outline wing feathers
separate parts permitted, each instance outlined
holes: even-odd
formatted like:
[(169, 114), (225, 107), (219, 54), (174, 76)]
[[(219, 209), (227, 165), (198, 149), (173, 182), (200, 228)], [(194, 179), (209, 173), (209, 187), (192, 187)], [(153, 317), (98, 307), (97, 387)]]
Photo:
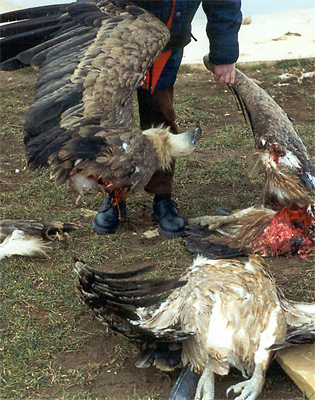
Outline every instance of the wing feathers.
[[(141, 182), (149, 180), (156, 166), (151, 154), (146, 149), (140, 130), (135, 123), (133, 115), (132, 94), (144, 78), (146, 70), (150, 67), (163, 49), (169, 39), (169, 33), (164, 24), (149, 13), (133, 5), (128, 5), (124, 10), (107, 1), (91, 3), (79, 2), (64, 6), (48, 8), (43, 7), (21, 11), (2, 16), (4, 21), (24, 20), (3, 28), (7, 37), (3, 39), (4, 52), (0, 68), (5, 69), (19, 68), (25, 63), (40, 66), (40, 73), (35, 90), (34, 102), (27, 113), (25, 127), (25, 139), (29, 165), (33, 168), (53, 164), (54, 174), (59, 182), (67, 180), (78, 159), (83, 158), (77, 144), (84, 143), (89, 151), (84, 154), (80, 173), (88, 177), (94, 175), (101, 178), (106, 182), (111, 182), (114, 175), (116, 186), (111, 189), (126, 188), (134, 188)], [(95, 135), (103, 136), (102, 147), (96, 146)], [(136, 169), (138, 173), (132, 182), (130, 178)], [(151, 163), (143, 157), (149, 153)], [(127, 147), (134, 151), (125, 151)], [(59, 152), (63, 147), (66, 152)], [(136, 157), (141, 152), (142, 158)], [(121, 162), (122, 154), (125, 158)]]
[(69, 3), (63, 3), (65, 4), (52, 5), (37, 7), (30, 8), (26, 9), (21, 9), (0, 14), (0, 23), (22, 20), (33, 18), (41, 17), (43, 15), (49, 16), (59, 14), (64, 10), (66, 6), (69, 6)]
[[(162, 330), (155, 332), (149, 330), (131, 322), (139, 320), (138, 307), (153, 307), (161, 300), (161, 296), (168, 291), (176, 288), (185, 285), (185, 281), (157, 279), (137, 280), (128, 278), (134, 278), (152, 269), (152, 266), (134, 271), (122, 273), (110, 273), (99, 271), (80, 262), (77, 262), (75, 270), (78, 275), (78, 280), (77, 289), (80, 297), (95, 313), (97, 317), (107, 324), (113, 329), (132, 339), (142, 341), (146, 338), (163, 342), (182, 340), (190, 336), (190, 333), (184, 332), (180, 329), (172, 329)], [(166, 345), (158, 346), (154, 345), (149, 351), (150, 363), (147, 359), (144, 363), (147, 367), (158, 360), (161, 356), (163, 360), (159, 361), (162, 369), (165, 364), (170, 367), (172, 363), (175, 365), (179, 362), (178, 358), (180, 351), (180, 346), (176, 347), (173, 342), (174, 352)], [(174, 358), (178, 360), (175, 363)]]

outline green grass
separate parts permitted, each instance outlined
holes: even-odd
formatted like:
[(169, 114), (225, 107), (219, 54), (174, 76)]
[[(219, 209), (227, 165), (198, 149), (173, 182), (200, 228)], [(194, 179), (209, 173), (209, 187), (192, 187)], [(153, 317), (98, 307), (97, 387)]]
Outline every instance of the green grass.
[(313, 67), (314, 65), (314, 61), (315, 59), (309, 58), (311, 59), (302, 59), (282, 60), (275, 63), (274, 68), (278, 70), (282, 70), (282, 69), (286, 70), (292, 68), (296, 68), (296, 67), (300, 68)]
[[(89, 328), (94, 317), (80, 301), (75, 290), (74, 258), (78, 258), (106, 270), (117, 271), (136, 268), (143, 265), (155, 265), (156, 269), (147, 277), (169, 277), (181, 273), (191, 262), (193, 255), (187, 252), (184, 239), (167, 240), (161, 237), (151, 240), (140, 238), (142, 232), (137, 223), (139, 219), (150, 218), (151, 198), (145, 195), (138, 195), (128, 200), (128, 215), (126, 223), (131, 225), (131, 232), (124, 227), (116, 234), (104, 237), (94, 233), (91, 224), (94, 215), (87, 213), (97, 210), (103, 201), (102, 195), (85, 199), (75, 206), (73, 196), (67, 184), (58, 187), (50, 178), (49, 171), (23, 172), (21, 180), (16, 179), (11, 182), (9, 171), (3, 168), (3, 189), (0, 194), (0, 218), (25, 219), (50, 219), (80, 223), (80, 229), (70, 234), (68, 241), (50, 243), (47, 257), (22, 258), (13, 257), (0, 263), (0, 399), (23, 399), (94, 400), (105, 397), (106, 377), (105, 358), (96, 362), (90, 360), (87, 355), (91, 347), (107, 342), (112, 336), (100, 325)], [(181, 98), (176, 107), (179, 124), (183, 125), (201, 122), (206, 127), (195, 154), (177, 161), (175, 180), (180, 211), (186, 218), (210, 213), (220, 207), (235, 209), (254, 205), (261, 191), (262, 175), (251, 177), (253, 140), (252, 134), (243, 122), (223, 124), (218, 128), (212, 126), (202, 104), (205, 100), (200, 93), (189, 93)], [(1, 93), (1, 115), (4, 121), (1, 128), (1, 138), (5, 138), (21, 171), (26, 161), (22, 144), (24, 115), (31, 99), (20, 100), (18, 90), (7, 87)], [(121, 372), (117, 379), (124, 379), (124, 363), (136, 357), (136, 347), (127, 340), (119, 337), (112, 348), (107, 349), (108, 363), (114, 360), (111, 366)], [(297, 126), (303, 140), (313, 155), (315, 155), (314, 126), (307, 122)], [(150, 388), (147, 395), (141, 395), (136, 391), (128, 396), (128, 400), (163, 400), (161, 393)], [(303, 60), (298, 63), (280, 64), (278, 69), (274, 67), (268, 79), (274, 83), (282, 68), (295, 68), (305, 65)], [(16, 79), (34, 78), (34, 69), (17, 71)], [(214, 96), (206, 103), (215, 107), (224, 105), (223, 98)], [(303, 285), (298, 284), (290, 290), (297, 295), (305, 294)], [(65, 358), (75, 355), (80, 363), (64, 363)], [(96, 388), (99, 379), (103, 379), (104, 386)], [(308, 93), (300, 92), (299, 97), (305, 97)]]
[(85, 309), (75, 296), (72, 273), (72, 263), (67, 254), (61, 250), (56, 258), (52, 258), (49, 263), (54, 268), (50, 268), (46, 261), (43, 266), (30, 260), (14, 258), (4, 263), (5, 268), (1, 268), (1, 296), (2, 300), (1, 313), (4, 323), (2, 330), (1, 365), (1, 371), (2, 389), (1, 398), (22, 398), (40, 385), (46, 385), (56, 381), (61, 382), (76, 378), (71, 371), (62, 371), (57, 367), (52, 365), (50, 360), (52, 355), (62, 351), (73, 351), (82, 347), (82, 343), (73, 339), (77, 317)]
[(307, 148), (310, 153), (314, 154), (315, 152), (315, 139), (314, 141), (315, 135), (315, 126), (310, 124), (304, 124), (302, 125), (297, 125), (296, 127), (298, 132)]
[(176, 113), (177, 119), (179, 125), (183, 125), (188, 123), (193, 124), (199, 124), (203, 122), (203, 121), (207, 121), (209, 117), (207, 113), (203, 111), (193, 107), (190, 105), (183, 103), (185, 104), (175, 104), (174, 108)]
[(240, 148), (248, 150), (253, 148), (254, 142), (253, 135), (249, 127), (236, 125), (227, 125), (217, 130), (211, 135), (211, 139), (201, 140), (199, 147), (205, 151), (212, 150), (226, 150), (231, 149)]

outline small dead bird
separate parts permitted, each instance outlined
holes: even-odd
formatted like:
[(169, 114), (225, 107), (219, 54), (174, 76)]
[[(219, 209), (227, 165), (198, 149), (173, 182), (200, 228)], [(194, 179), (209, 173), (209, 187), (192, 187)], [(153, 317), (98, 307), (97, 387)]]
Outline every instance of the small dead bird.
[[(159, 279), (136, 279), (139, 274), (147, 272), (149, 268), (120, 274), (100, 271), (81, 262), (76, 263), (75, 271), (78, 275), (77, 289), (80, 297), (93, 312), (99, 320), (116, 331), (139, 343), (145, 344), (143, 351), (136, 364), (139, 368), (153, 365), (164, 370), (171, 370), (177, 367), (184, 367), (170, 395), (170, 400), (190, 400), (192, 396), (196, 400), (214, 400), (214, 374), (227, 375), (231, 366), (241, 371), (246, 380), (229, 388), (227, 392), (234, 392), (239, 400), (255, 400), (263, 388), (266, 371), (273, 354), (272, 349), (284, 347), (292, 343), (294, 337), (296, 343), (302, 343), (304, 334), (307, 341), (314, 338), (314, 326), (315, 304), (297, 303), (285, 299), (277, 288), (265, 262), (258, 255), (251, 255), (247, 261), (230, 260), (212, 260), (199, 256), (195, 260), (187, 272), (178, 280), (167, 281)], [(172, 291), (163, 302), (160, 296), (170, 290)]]
[(42, 221), (10, 220), (0, 220), (0, 260), (13, 255), (30, 256), (37, 254), (45, 254), (48, 247), (44, 240), (51, 241), (56, 239), (59, 240), (63, 240), (70, 231), (77, 229), (76, 225), (72, 223), (64, 223), (56, 221)]

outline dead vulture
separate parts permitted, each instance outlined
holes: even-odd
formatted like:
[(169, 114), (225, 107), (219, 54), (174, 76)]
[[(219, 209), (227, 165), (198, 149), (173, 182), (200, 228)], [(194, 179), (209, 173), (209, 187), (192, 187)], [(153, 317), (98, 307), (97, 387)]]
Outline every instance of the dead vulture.
[[(186, 229), (188, 233), (187, 246), (189, 250), (211, 257), (227, 257), (257, 253), (263, 256), (290, 256), (297, 253), (301, 258), (306, 257), (315, 250), (315, 169), (307, 150), (300, 137), (287, 116), (274, 100), (261, 88), (240, 71), (236, 70), (235, 82), (231, 87), (241, 105), (244, 114), (248, 117), (254, 136), (257, 153), (265, 168), (265, 180), (259, 206), (240, 211), (228, 216), (205, 216), (191, 219), (191, 228)], [(211, 68), (205, 58), (206, 67)]]
[(61, 240), (67, 237), (67, 233), (78, 228), (74, 223), (64, 223), (56, 221), (37, 221), (33, 220), (29, 221), (23, 220), (0, 220), (0, 259), (14, 255), (30, 256), (37, 254), (44, 254), (48, 247), (44, 240), (49, 240), (51, 241), (56, 239)]
[[(213, 260), (198, 256), (189, 269), (178, 281), (164, 281), (160, 279), (141, 280), (136, 277), (149, 269), (120, 273), (110, 273), (97, 270), (81, 262), (77, 262), (75, 269), (78, 275), (77, 289), (80, 297), (103, 323), (136, 342), (145, 343), (144, 351), (135, 365), (139, 367), (148, 367), (152, 365), (164, 370), (170, 370), (183, 365), (183, 371), (171, 392), (170, 400), (189, 400), (194, 396), (194, 400), (214, 400), (214, 374), (226, 375), (231, 367), (239, 368), (246, 380), (227, 389), (238, 395), (237, 400), (256, 400), (263, 387), (265, 374), (273, 354), (273, 349), (281, 348), (287, 345), (302, 343), (305, 336), (307, 342), (314, 339), (314, 326), (315, 304), (297, 303), (286, 300), (278, 290), (265, 262), (258, 255), (252, 255), (245, 262), (233, 259), (223, 260)], [(160, 295), (172, 289), (168, 297), (162, 301)]]
[(148, 69), (158, 57), (169, 40), (169, 31), (163, 23), (147, 11), (130, 4), (121, 9), (108, 1), (96, 1), (41, 7), (1, 14), (0, 22), (20, 21), (3, 25), (1, 29), (1, 70), (17, 69), (29, 65), (39, 66), (40, 72), (35, 89), (34, 101), (27, 114), (25, 125), (25, 141), (29, 167), (34, 168), (52, 165), (52, 174), (58, 184), (69, 180), (72, 187), (81, 195), (99, 191), (115, 193), (117, 201), (147, 184), (156, 169), (167, 169), (174, 158), (191, 154), (201, 133), (199, 127), (175, 136), (167, 129), (160, 127), (141, 132), (135, 121), (133, 113), (132, 95), (144, 80)]

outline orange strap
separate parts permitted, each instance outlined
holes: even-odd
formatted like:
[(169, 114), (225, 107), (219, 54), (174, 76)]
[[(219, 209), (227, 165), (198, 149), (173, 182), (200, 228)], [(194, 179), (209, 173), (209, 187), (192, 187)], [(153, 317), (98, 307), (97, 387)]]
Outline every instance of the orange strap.
[[(151, 88), (151, 93), (153, 93), (155, 87), (166, 64), (172, 52), (172, 50), (167, 50), (161, 54), (155, 62), (153, 66), (150, 70), (147, 71), (146, 76), (142, 85), (142, 88), (148, 90)], [(177, 0), (173, 0), (172, 5), (171, 13), (168, 21), (166, 25), (169, 30), (173, 21), (175, 6), (175, 1)]]
[(175, 0), (173, 0), (172, 5), (171, 13), (169, 19), (167, 23), (167, 28), (170, 29), (173, 19), (174, 15), (175, 4)]

